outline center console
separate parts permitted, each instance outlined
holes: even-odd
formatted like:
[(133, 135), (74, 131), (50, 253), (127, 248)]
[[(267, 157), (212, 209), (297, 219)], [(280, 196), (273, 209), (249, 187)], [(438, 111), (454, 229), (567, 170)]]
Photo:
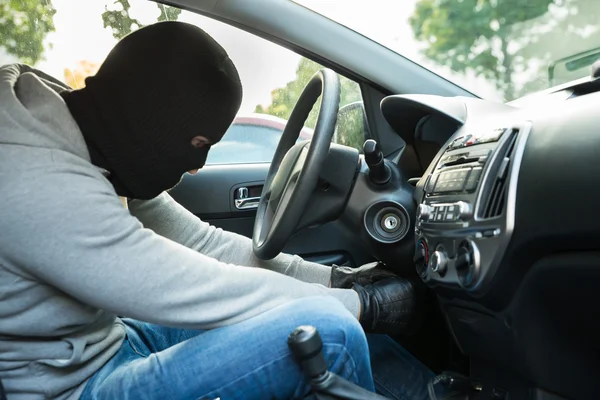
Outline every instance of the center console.
[[(459, 398), (477, 400), (526, 400), (589, 399), (598, 397), (600, 369), (589, 360), (598, 359), (600, 330), (595, 323), (600, 316), (595, 307), (600, 279), (600, 217), (593, 213), (581, 218), (582, 210), (592, 209), (600, 200), (600, 175), (595, 167), (599, 145), (597, 107), (600, 93), (591, 93), (559, 101), (545, 101), (559, 92), (534, 97), (531, 103), (502, 104), (479, 99), (422, 95), (394, 95), (382, 100), (381, 109), (390, 125), (408, 143), (401, 157), (414, 151), (424, 168), (412, 194), (416, 209), (414, 214), (414, 262), (417, 272), (431, 289), (432, 307), (439, 308), (450, 337), (465, 358), (450, 355), (432, 383), (435, 400), (448, 390), (456, 390)], [(422, 336), (429, 350), (435, 352), (438, 339), (448, 339), (439, 325)]]
[(416, 241), (415, 264), (420, 277), (431, 286), (439, 285), (465, 290), (475, 295), (482, 292), (493, 277), (510, 238), (514, 224), (514, 201), (516, 194), (516, 182), (526, 139), (530, 130), (530, 123), (526, 123), (478, 131), (462, 131), (448, 142), (426, 179), (415, 226)]

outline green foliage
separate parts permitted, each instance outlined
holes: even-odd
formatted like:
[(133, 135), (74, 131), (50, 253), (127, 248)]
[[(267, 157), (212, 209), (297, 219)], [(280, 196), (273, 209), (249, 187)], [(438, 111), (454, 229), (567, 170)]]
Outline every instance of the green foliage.
[[(265, 107), (257, 105), (255, 109), (256, 113), (270, 114), (287, 120), (288, 119), (304, 88), (315, 73), (323, 67), (317, 63), (307, 58), (302, 58), (298, 66), (295, 79), (289, 82), (282, 88), (274, 89), (271, 93), (271, 103)], [(350, 103), (362, 100), (359, 84), (340, 75), (341, 92), (340, 95), (340, 107)], [(364, 140), (362, 130), (358, 133), (359, 137), (353, 137), (357, 135), (356, 130), (352, 130), (353, 134), (344, 136), (342, 131), (337, 141), (343, 144), (359, 148), (361, 148)], [(314, 128), (317, 120), (321, 99), (319, 99), (311, 111), (305, 123), (307, 127)]]
[(416, 38), (428, 43), (424, 53), (427, 57), (458, 72), (469, 70), (494, 81), (507, 100), (515, 96), (513, 77), (515, 67), (515, 54), (509, 51), (509, 43), (519, 43), (520, 47), (535, 42), (536, 36), (532, 30), (521, 27), (520, 23), (533, 20), (547, 13), (551, 4), (562, 5), (564, 0), (467, 0), (420, 0), (417, 4), (413, 15), (409, 21)]
[(8, 53), (18, 57), (21, 62), (31, 65), (35, 65), (41, 58), (44, 50), (44, 40), (48, 33), (55, 30), (53, 21), (53, 17), (56, 12), (50, 0), (41, 1), (37, 0), (5, 0), (0, 2), (0, 44)]
[[(598, 46), (597, 36), (583, 34), (590, 28), (597, 31), (597, 20), (598, 2), (587, 0), (419, 0), (409, 22), (417, 39), (427, 44), (424, 53), (428, 58), (457, 72), (473, 71), (477, 75), (492, 81), (508, 101), (525, 94), (542, 89), (548, 86), (547, 67), (554, 59), (564, 56), (561, 52), (568, 48), (570, 43), (577, 44), (579, 48), (592, 48)], [(532, 72), (536, 64), (541, 68), (532, 75), (529, 81), (520, 83), (521, 87), (516, 87), (515, 74), (524, 71)]]
[[(21, 62), (34, 66), (41, 59), (44, 52), (44, 41), (48, 33), (55, 31), (53, 19), (56, 12), (50, 0), (5, 0), (0, 2), (0, 45), (5, 49), (7, 53), (18, 57)], [(112, 27), (113, 35), (116, 39), (120, 39), (135, 30), (143, 26), (138, 20), (129, 16), (130, 5), (128, 0), (115, 0), (114, 4), (121, 7), (119, 11), (106, 9), (102, 16), (104, 27)], [(158, 22), (177, 20), (182, 10), (177, 8), (156, 4), (160, 11)]]
[(172, 21), (176, 21), (181, 13), (183, 11), (180, 9), (175, 7), (171, 7), (161, 4), (157, 4), (161, 12), (158, 18), (158, 22)]
[[(105, 28), (110, 27), (114, 38), (121, 39), (132, 32), (144, 26), (139, 20), (131, 17), (129, 13), (130, 5), (128, 0), (115, 0), (114, 5), (117, 5), (117, 10), (106, 10), (102, 15), (103, 24)], [(156, 3), (160, 10), (160, 14), (157, 20), (160, 22), (177, 20), (182, 10), (180, 9)]]
[(349, 110), (341, 108), (338, 117), (334, 142), (361, 150), (365, 140), (365, 132), (368, 128), (365, 123), (366, 122), (362, 103), (360, 107), (353, 107)]

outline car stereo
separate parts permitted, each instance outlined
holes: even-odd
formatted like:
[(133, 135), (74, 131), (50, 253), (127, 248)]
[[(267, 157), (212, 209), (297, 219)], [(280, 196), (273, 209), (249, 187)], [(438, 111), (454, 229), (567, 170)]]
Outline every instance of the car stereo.
[(529, 124), (523, 124), (478, 132), (463, 132), (448, 142), (425, 181), (415, 227), (416, 248), (414, 261), (419, 275), (430, 285), (456, 286), (471, 291), (476, 291), (492, 274), (488, 272), (502, 255), (514, 223), (514, 210), (507, 206), (512, 185), (516, 184), (517, 175), (525, 140), (529, 132)]

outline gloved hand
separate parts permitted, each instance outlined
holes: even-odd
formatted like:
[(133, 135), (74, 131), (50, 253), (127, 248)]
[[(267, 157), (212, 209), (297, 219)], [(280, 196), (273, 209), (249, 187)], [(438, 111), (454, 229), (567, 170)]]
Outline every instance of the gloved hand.
[(396, 276), (394, 273), (384, 269), (384, 264), (379, 262), (373, 262), (357, 268), (353, 268), (342, 266), (333, 265), (331, 269), (330, 287), (335, 288), (352, 288), (353, 283), (357, 283), (362, 286), (366, 286), (383, 279)]
[(352, 288), (358, 293), (361, 307), (359, 321), (366, 333), (405, 334), (411, 333), (415, 328), (418, 315), (416, 310), (417, 304), (414, 284), (408, 280), (398, 277), (390, 277), (365, 286), (355, 283)]

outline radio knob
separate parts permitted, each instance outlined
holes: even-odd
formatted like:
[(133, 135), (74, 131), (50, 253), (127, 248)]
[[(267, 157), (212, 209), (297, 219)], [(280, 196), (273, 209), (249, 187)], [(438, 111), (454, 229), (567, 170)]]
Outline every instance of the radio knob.
[(457, 254), (455, 265), (457, 271), (460, 275), (467, 274), (472, 265), (472, 255), (470, 247), (467, 243), (461, 243), (458, 249)]
[(431, 214), (432, 208), (431, 206), (424, 204), (420, 204), (419, 207), (418, 214), (418, 218), (422, 220), (427, 220)]
[(475, 256), (475, 244), (469, 240), (461, 242), (457, 250), (457, 254), (455, 264), (455, 268), (460, 282), (463, 287), (470, 287), (476, 278), (477, 266)]
[(429, 264), (429, 266), (433, 272), (437, 272), (441, 276), (445, 275), (448, 260), (446, 255), (443, 250), (436, 250), (432, 255)]
[(424, 278), (427, 272), (428, 260), (428, 250), (426, 242), (422, 239), (417, 243), (413, 260), (415, 264), (416, 269), (419, 275)]
[(458, 212), (458, 218), (462, 220), (464, 220), (469, 219), (472, 215), (472, 208), (470, 204), (466, 202), (462, 201), (460, 201), (456, 203), (456, 204)]

